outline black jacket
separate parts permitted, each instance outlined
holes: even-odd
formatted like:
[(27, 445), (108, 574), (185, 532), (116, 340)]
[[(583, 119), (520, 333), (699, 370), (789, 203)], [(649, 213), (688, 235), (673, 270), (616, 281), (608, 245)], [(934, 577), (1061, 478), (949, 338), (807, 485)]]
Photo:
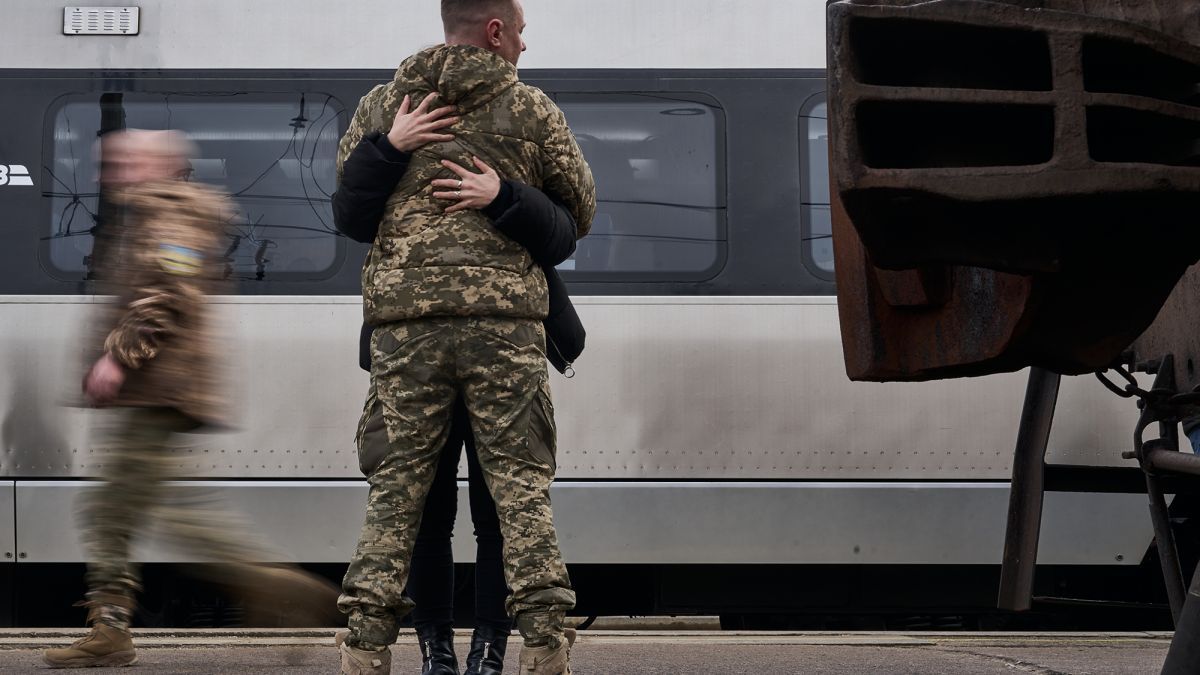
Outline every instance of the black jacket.
[[(545, 273), (549, 289), (549, 314), (544, 321), (547, 337), (547, 357), (559, 372), (565, 372), (583, 350), (586, 334), (555, 266), (570, 257), (576, 246), (576, 222), (567, 209), (540, 190), (519, 182), (504, 180), (495, 201), (483, 210), (497, 229), (526, 248)], [(344, 162), (343, 176), (332, 202), (335, 225), (340, 232), (353, 240), (366, 243), (374, 241), (388, 200), (408, 166), (410, 154), (395, 149), (383, 134), (375, 132), (364, 138)], [(372, 327), (364, 323), (360, 333), (359, 365), (366, 370), (371, 369), (369, 344)]]

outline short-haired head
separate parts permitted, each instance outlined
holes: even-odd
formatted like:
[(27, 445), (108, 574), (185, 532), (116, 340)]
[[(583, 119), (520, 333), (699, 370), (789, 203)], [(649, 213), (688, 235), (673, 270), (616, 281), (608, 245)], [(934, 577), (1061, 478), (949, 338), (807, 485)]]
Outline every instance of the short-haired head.
[(447, 45), (472, 45), (492, 51), (515, 65), (525, 48), (521, 34), (525, 26), (524, 13), (520, 0), (441, 0), (441, 12)]
[(100, 147), (101, 163), (100, 181), (115, 186), (131, 185), (145, 182), (186, 178), (191, 171), (190, 158), (196, 155), (196, 146), (181, 132), (172, 130), (159, 131), (128, 129), (105, 134), (101, 139)]
[(492, 18), (498, 18), (505, 21), (511, 21), (515, 13), (515, 4), (513, 0), (441, 0), (441, 14), (444, 27), (447, 34), (460, 32), (464, 29), (478, 23), (483, 23)]

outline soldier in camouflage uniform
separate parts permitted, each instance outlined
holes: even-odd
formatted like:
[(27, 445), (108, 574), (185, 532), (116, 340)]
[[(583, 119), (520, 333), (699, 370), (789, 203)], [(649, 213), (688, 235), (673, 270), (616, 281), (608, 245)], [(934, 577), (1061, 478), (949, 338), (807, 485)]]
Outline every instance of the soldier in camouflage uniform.
[(169, 504), (169, 479), (175, 477), (177, 459), (171, 455), (173, 436), (205, 426), (221, 425), (225, 419), (216, 376), (213, 331), (205, 296), (215, 293), (224, 274), (221, 262), (223, 226), (231, 213), (224, 198), (210, 189), (176, 180), (186, 172), (189, 142), (172, 132), (126, 131), (105, 139), (103, 180), (126, 214), (100, 263), (108, 287), (118, 298), (104, 313), (97, 358), (84, 380), (84, 393), (93, 406), (116, 408), (103, 437), (103, 483), (92, 489), (83, 507), (84, 538), (89, 554), (87, 607), (91, 633), (68, 648), (46, 650), (43, 660), (53, 667), (123, 666), (137, 662), (129, 628), (140, 583), (137, 567), (129, 561), (129, 546), (151, 515), (160, 522), (169, 540), (203, 552), (206, 558), (234, 565), (222, 580), (243, 591), (254, 606), (278, 602), (283, 594), (300, 593), (332, 609), (335, 595), (329, 585), (294, 570), (251, 564), (266, 556), (230, 514)]
[[(518, 81), (515, 65), (522, 50), (523, 11), (515, 0), (442, 0), (447, 43), (413, 55), (400, 66), (393, 81), (375, 88), (363, 98), (339, 149), (339, 167), (368, 132), (387, 133), (403, 100), (425, 101), (431, 93), (439, 104), (456, 106), (454, 138), (415, 148), (407, 171), (390, 200), (363, 271), (364, 315), (375, 328), (371, 338), (373, 399), (368, 400), (359, 433), (360, 455), (371, 486), (365, 525), (344, 581), (339, 607), (349, 615), (350, 634), (340, 640), (343, 673), (387, 673), (391, 665), (388, 649), (412, 603), (403, 593), (424, 502), (449, 430), (453, 403), (461, 394), (468, 408), (484, 479), (496, 503), (504, 541), (505, 575), (511, 592), (507, 604), (525, 641), (520, 658), (523, 673), (569, 674), (568, 651), (573, 632), (564, 628), (564, 617), (575, 601), (553, 527), (549, 494), (555, 466), (555, 429), (547, 373), (542, 320), (548, 312), (546, 276), (524, 247), (502, 234), (476, 209), (455, 208), (461, 183), (449, 164), (473, 166), (477, 157), (503, 176), (557, 195), (576, 218), (579, 237), (587, 233), (595, 211), (595, 191), (591, 173), (560, 111), (543, 92)], [(386, 452), (371, 447), (364, 425), (381, 411), (387, 435)]]

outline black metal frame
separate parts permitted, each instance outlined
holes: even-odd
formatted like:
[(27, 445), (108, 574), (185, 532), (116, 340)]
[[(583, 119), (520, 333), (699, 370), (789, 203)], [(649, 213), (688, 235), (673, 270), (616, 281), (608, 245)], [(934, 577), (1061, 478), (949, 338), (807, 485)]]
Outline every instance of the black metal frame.
[[(1160, 567), (1176, 631), (1162, 673), (1172, 675), (1200, 673), (1200, 575), (1184, 573), (1171, 523), (1164, 484), (1166, 478), (1175, 489), (1195, 488), (1200, 475), (1200, 457), (1179, 451), (1179, 428), (1182, 418), (1200, 404), (1200, 391), (1182, 393), (1177, 389), (1173, 354), (1142, 365), (1136, 370), (1156, 375), (1150, 390), (1143, 390), (1129, 372), (1119, 367), (1114, 369), (1126, 382), (1120, 387), (1100, 372), (1100, 380), (1113, 392), (1125, 398), (1136, 398), (1140, 413), (1133, 437), (1133, 450), (1123, 453), (1125, 459), (1136, 459), (1143, 472)], [(998, 607), (1021, 612), (1030, 609), (1044, 493), (1044, 459), (1059, 383), (1059, 375), (1035, 367), (1031, 372), (1017, 440)], [(1144, 439), (1147, 428), (1158, 423), (1158, 438)]]
[(1016, 444), (998, 604), (1001, 609), (1023, 611), (1031, 609), (1034, 577), (1045, 488), (1045, 457), (1061, 379), (1061, 375), (1039, 368), (1032, 368), (1030, 374)]

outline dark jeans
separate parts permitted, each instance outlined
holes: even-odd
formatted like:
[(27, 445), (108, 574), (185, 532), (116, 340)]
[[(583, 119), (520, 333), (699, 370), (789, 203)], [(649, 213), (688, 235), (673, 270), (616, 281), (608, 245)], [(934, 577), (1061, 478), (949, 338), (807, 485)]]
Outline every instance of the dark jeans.
[(455, 405), (449, 438), (442, 450), (435, 477), (427, 498), (413, 553), (407, 592), (414, 602), (413, 621), (418, 629), (452, 625), (454, 616), (455, 572), (451, 541), (457, 509), (457, 471), (462, 449), (466, 445), (470, 507), (477, 546), (475, 574), (475, 605), (476, 625), (504, 632), (511, 630), (512, 623), (505, 610), (505, 601), (508, 593), (502, 565), (502, 538), (495, 504), (486, 487), (477, 456), (466, 407), (460, 398)]

